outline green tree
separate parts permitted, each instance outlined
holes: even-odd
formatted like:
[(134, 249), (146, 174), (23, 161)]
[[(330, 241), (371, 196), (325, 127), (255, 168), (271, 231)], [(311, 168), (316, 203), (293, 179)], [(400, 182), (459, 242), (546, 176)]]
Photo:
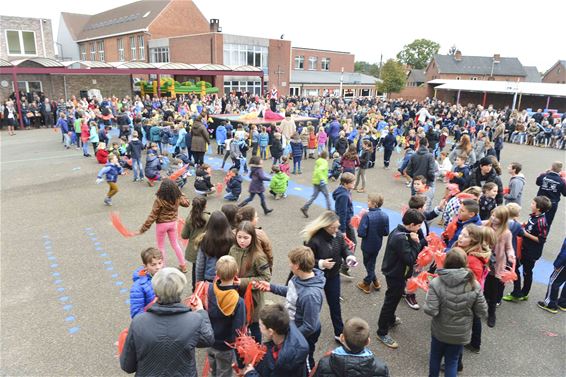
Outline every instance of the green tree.
[(425, 69), (433, 55), (438, 53), (440, 46), (439, 44), (433, 41), (425, 39), (417, 39), (405, 46), (397, 55), (397, 59), (402, 63), (410, 66), (415, 69)]
[(370, 63), (363, 61), (356, 61), (355, 64), (354, 71), (357, 72), (367, 74), (375, 77), (379, 77), (379, 65), (375, 63)]
[(406, 74), (405, 69), (402, 64), (395, 60), (390, 59), (382, 66), (381, 77), (382, 81), (377, 87), (379, 92), (386, 93), (399, 92), (405, 87), (406, 83)]

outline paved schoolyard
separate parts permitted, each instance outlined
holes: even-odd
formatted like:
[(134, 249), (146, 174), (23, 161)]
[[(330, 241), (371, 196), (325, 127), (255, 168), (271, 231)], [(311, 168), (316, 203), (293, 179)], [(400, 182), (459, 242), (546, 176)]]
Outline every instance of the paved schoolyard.
[[(140, 264), (139, 251), (154, 244), (153, 228), (144, 235), (131, 239), (122, 238), (111, 225), (109, 218), (110, 209), (102, 204), (107, 185), (95, 185), (96, 173), (100, 167), (93, 158), (83, 158), (81, 151), (63, 149), (60, 143), (60, 134), (47, 130), (22, 131), (12, 138), (1, 132), (1, 255), (1, 356), (0, 375), (53, 376), (111, 376), (123, 374), (115, 357), (117, 334), (129, 324), (128, 295), (133, 270)], [(536, 301), (544, 296), (546, 280), (565, 233), (564, 199), (560, 207), (541, 261), (537, 264), (536, 279), (529, 301), (516, 304), (504, 303), (497, 309), (498, 321), (494, 329), (484, 326), (481, 355), (465, 353), (463, 376), (565, 376), (566, 312), (552, 315), (537, 308)], [(298, 209), (310, 194), (310, 175), (314, 160), (308, 160), (303, 175), (293, 176), (288, 199), (268, 202), (275, 211), (267, 217), (260, 215), (260, 225), (267, 231), (274, 243), (275, 261), (274, 282), (284, 282), (288, 272), (286, 254), (291, 247), (301, 244), (298, 233), (306, 223)], [(398, 312), (404, 323), (390, 333), (400, 344), (399, 350), (390, 350), (374, 341), (369, 347), (390, 366), (392, 376), (422, 376), (427, 374), (430, 336), (430, 319), (421, 311), (414, 311), (401, 302)], [(120, 190), (111, 209), (119, 212), (126, 227), (137, 229), (150, 211), (155, 188), (132, 182), (132, 174), (118, 178)], [(525, 208), (536, 193), (534, 179), (539, 172), (548, 168), (553, 160), (565, 160), (565, 152), (506, 144), (502, 154), (504, 166), (514, 160), (522, 162), (528, 183), (524, 196)], [(368, 321), (374, 333), (384, 291), (364, 296), (354, 284), (364, 274), (361, 266), (353, 271), (355, 280), (342, 280), (343, 318), (359, 315)], [(393, 170), (385, 171), (379, 165), (368, 171), (369, 191), (382, 192), (393, 223), (398, 223), (400, 209), (409, 197), (409, 190), (398, 181), (392, 179)], [(325, 305), (321, 314), (323, 330), (317, 349), (318, 355), (334, 347), (328, 311)], [(209, 210), (218, 210), (224, 201), (215, 197), (209, 200)], [(365, 206), (366, 194), (353, 193), (357, 206)], [(312, 218), (324, 209), (314, 205), (310, 210)], [(194, 195), (191, 182), (184, 191), (191, 199)], [(214, 182), (219, 181), (224, 173), (215, 170)], [(220, 163), (215, 155), (209, 161), (214, 167)], [(173, 252), (168, 248), (168, 261), (175, 261)], [(425, 297), (420, 291), (417, 297), (421, 303)], [(179, 214), (186, 216), (189, 211), (182, 209)], [(280, 300), (268, 293), (267, 299)], [(251, 204), (260, 209), (258, 200)], [(437, 199), (441, 194), (442, 189), (437, 189)], [(509, 178), (504, 174), (504, 186)]]

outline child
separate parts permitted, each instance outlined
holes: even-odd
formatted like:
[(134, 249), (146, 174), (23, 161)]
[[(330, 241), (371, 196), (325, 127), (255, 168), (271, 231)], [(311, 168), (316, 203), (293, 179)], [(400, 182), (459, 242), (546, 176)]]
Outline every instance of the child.
[(64, 142), (64, 147), (67, 149), (71, 148), (70, 147), (69, 124), (67, 120), (66, 119), (66, 115), (64, 111), (59, 114), (59, 118), (56, 124), (56, 128), (60, 128), (63, 138)]
[(144, 309), (154, 301), (155, 297), (152, 284), (152, 278), (163, 266), (163, 259), (160, 251), (154, 247), (150, 247), (141, 251), (141, 258), (144, 266), (137, 268), (133, 274), (133, 284), (130, 290), (130, 315), (132, 319), (138, 314), (144, 311)]
[(337, 152), (338, 152), (340, 156), (343, 156), (346, 152), (348, 150), (349, 144), (344, 131), (340, 131), (339, 133), (339, 137), (336, 142), (334, 147)]
[(468, 185), (469, 178), (470, 174), (470, 169), (466, 162), (468, 157), (464, 154), (456, 156), (455, 165), (453, 169), (454, 174), (453, 178), (449, 180), (450, 183), (454, 183), (458, 184), (460, 191), (463, 191)]
[(309, 132), (308, 127), (303, 127), (300, 132), (300, 138), (303, 148), (303, 156), (302, 156), (305, 161), (308, 157), (309, 137)]
[(250, 166), (251, 170), (250, 174), (251, 178), (251, 182), (249, 186), (249, 190), (250, 196), (238, 205), (242, 207), (250, 203), (254, 199), (255, 195), (259, 196), (263, 210), (265, 215), (267, 215), (273, 211), (273, 209), (269, 209), (266, 204), (265, 199), (264, 193), (265, 189), (263, 182), (271, 179), (266, 176), (262, 168), (262, 162), (259, 156), (253, 156), (250, 160)]
[[(369, 163), (371, 159), (371, 155), (373, 150), (373, 146), (369, 140), (364, 140), (362, 144), (362, 151), (361, 156), (359, 159), (359, 167), (358, 171), (355, 185), (354, 190), (357, 190), (357, 192), (361, 193), (365, 192), (366, 180), (365, 176), (367, 168), (369, 167)], [(360, 183), (360, 179), (362, 187), (358, 189), (358, 184)]]
[(146, 158), (145, 175), (148, 181), (148, 185), (153, 188), (154, 182), (161, 179), (160, 173), (161, 167), (161, 162), (158, 156), (158, 145), (155, 143), (151, 143)]
[(539, 188), (536, 196), (544, 196), (550, 199), (551, 207), (545, 215), (549, 230), (558, 208), (558, 206), (561, 196), (566, 196), (566, 180), (562, 178), (562, 171), (563, 163), (560, 161), (553, 162), (550, 170), (548, 170), (537, 177), (536, 184)]
[[(235, 232), (236, 243), (230, 248), (229, 255), (233, 257), (238, 264), (239, 291), (241, 297), (243, 297), (249, 284), (253, 281), (265, 281), (269, 282), (271, 279), (271, 273), (267, 256), (258, 246), (256, 230), (252, 223), (248, 221), (243, 221), (238, 226)], [(261, 335), (258, 321), (259, 317), (259, 313), (264, 304), (264, 293), (259, 290), (252, 290), (253, 304), (253, 308), (247, 308), (247, 310), (253, 310), (252, 320), (249, 326), (249, 330), (256, 340), (261, 343)], [(257, 155), (251, 158), (259, 158)]]
[(273, 163), (274, 165), (279, 163), (281, 158), (283, 154), (283, 148), (281, 138), (282, 138), (281, 133), (277, 132), (275, 132), (273, 136), (274, 136), (270, 148), (270, 152), (273, 159)]
[(414, 177), (413, 182), (413, 187), (415, 191), (415, 194), (425, 196), (426, 200), (424, 211), (429, 212), (432, 210), (432, 202), (434, 198), (434, 192), (427, 185), (427, 181), (425, 177), (420, 175)]
[(287, 197), (286, 192), (288, 184), (289, 177), (284, 173), (280, 169), (278, 165), (273, 165), (271, 170), (272, 172), (272, 177), (270, 183), (270, 192), (276, 200)]
[(202, 164), (198, 166), (196, 171), (195, 178), (194, 187), (197, 194), (206, 196), (216, 192), (216, 188), (214, 186), (211, 182), (211, 167), (207, 164)]
[(441, 179), (445, 177), (448, 172), (452, 171), (453, 167), (452, 164), (449, 159), (448, 156), (447, 152), (442, 152), (440, 153), (439, 162), (439, 179)]
[(317, 151), (319, 156), (326, 148), (326, 145), (328, 138), (323, 126), (319, 126), (317, 136), (318, 149)]
[(348, 172), (352, 174), (356, 174), (356, 168), (360, 166), (360, 160), (357, 153), (355, 145), (349, 145), (347, 152), (342, 155), (341, 162), (342, 172)]
[(112, 198), (119, 190), (117, 184), (118, 175), (123, 174), (123, 170), (118, 161), (118, 157), (115, 155), (111, 155), (110, 160), (105, 167), (100, 170), (98, 174), (96, 183), (98, 184), (103, 181), (102, 176), (105, 175), (109, 188), (106, 198), (104, 199), (104, 203), (108, 206), (112, 206)]
[(408, 174), (406, 173), (406, 169), (412, 156), (416, 153), (415, 152), (409, 145), (405, 145), (405, 154), (401, 163), (400, 167), (398, 168), (398, 172), (405, 178), (405, 182), (407, 187), (411, 187), (412, 181)]
[(197, 250), (197, 254), (195, 266), (195, 278), (196, 282), (205, 281), (212, 283), (215, 279), (216, 275), (216, 262), (221, 257), (228, 254), (234, 243), (234, 236), (233, 227), (224, 212), (214, 210), (211, 214), (205, 227), (204, 233), (199, 237), (195, 239), (195, 247)]
[(292, 320), (309, 344), (309, 354), (307, 367), (309, 374), (315, 365), (313, 356), (316, 344), (321, 332), (320, 314), (323, 301), (323, 291), (326, 280), (322, 271), (315, 269), (315, 260), (314, 255), (311, 249), (305, 246), (300, 246), (290, 251), (288, 255), (290, 268), (293, 276), (289, 281), (287, 286), (264, 282), (260, 282), (258, 286), (260, 290), (269, 291), (277, 295), (286, 297), (286, 307)]
[(389, 169), (391, 155), (392, 155), (394, 149), (397, 145), (397, 141), (395, 136), (392, 132), (388, 132), (386, 136), (383, 138), (382, 145), (384, 149), (384, 157), (383, 155), (384, 163), (384, 167), (385, 169)]
[(482, 194), (479, 199), (480, 212), (479, 212), (481, 220), (486, 220), (490, 218), (491, 212), (497, 205), (496, 201), (496, 197), (498, 192), (498, 186), (493, 182), (486, 182), (482, 188)]
[(387, 214), (380, 209), (383, 204), (385, 198), (380, 194), (368, 194), (368, 205), (369, 211), (362, 216), (358, 229), (358, 237), (362, 238), (361, 247), (363, 255), (363, 262), (366, 269), (366, 277), (356, 286), (365, 293), (369, 295), (372, 287), (379, 292), (381, 285), (375, 273), (375, 267), (377, 258), (382, 245), (383, 238), (389, 234), (389, 219)]
[(479, 215), (479, 205), (477, 201), (472, 199), (464, 199), (459, 207), (458, 216), (454, 217), (451, 223), (447, 225), (446, 230), (442, 234), (447, 247), (451, 248), (453, 244), (457, 241), (460, 233), (465, 226), (469, 224), (474, 224), (480, 226), (482, 225)]
[[(340, 226), (339, 230), (344, 234), (355, 244), (357, 243), (354, 229), (350, 223), (353, 215), (353, 206), (351, 192), (354, 186), (355, 178), (353, 174), (346, 172), (342, 174), (340, 181), (340, 186), (333, 192), (332, 196), (335, 202), (335, 211), (339, 218)], [(348, 273), (345, 277), (350, 277)], [(342, 273), (344, 275), (343, 270)]]
[(336, 181), (339, 177), (342, 172), (341, 159), (341, 158), (338, 152), (334, 152), (333, 155), (333, 160), (330, 172), (328, 178), (331, 180)]
[(154, 222), (156, 223), (156, 243), (163, 256), (163, 260), (165, 265), (165, 255), (164, 240), (166, 235), (168, 236), (170, 243), (176, 254), (181, 272), (186, 273), (187, 269), (183, 253), (177, 241), (177, 228), (178, 210), (179, 206), (189, 207), (190, 203), (175, 183), (175, 182), (169, 179), (164, 179), (156, 193), (156, 197), (151, 212), (137, 234), (143, 234), (149, 229)]
[[(370, 332), (368, 323), (364, 320), (357, 317), (353, 317), (346, 321), (343, 332), (340, 336), (341, 346), (335, 349), (329, 354), (325, 355), (319, 362), (314, 375), (316, 377), (370, 376), (375, 377), (389, 377), (389, 371), (387, 365), (373, 354), (367, 347), (370, 342)], [(340, 366), (338, 370), (335, 366)]]
[[(566, 280), (566, 237), (561, 249), (553, 264), (554, 269), (550, 277), (546, 295), (544, 300), (537, 303), (540, 308), (551, 313), (557, 313), (558, 309), (566, 312), (566, 287), (563, 285)], [(561, 289), (560, 299), (558, 298), (559, 290)]]
[(86, 119), (82, 118), (80, 119), (81, 123), (80, 130), (81, 130), (80, 139), (82, 143), (83, 155), (84, 157), (88, 157), (92, 156), (88, 153), (88, 143), (90, 136), (90, 131), (89, 126)]
[(225, 195), (224, 199), (230, 201), (238, 201), (242, 190), (242, 178), (239, 174), (239, 169), (234, 168), (229, 171), (231, 176), (226, 185), (226, 189), (227, 195)]
[(518, 275), (517, 283), (515, 288), (511, 294), (504, 296), (502, 300), (509, 301), (526, 301), (531, 288), (532, 282), (533, 269), (537, 260), (541, 257), (543, 248), (545, 243), (548, 231), (548, 225), (546, 219), (545, 214), (551, 207), (551, 202), (546, 196), (536, 196), (531, 203), (531, 214), (526, 224), (524, 224), (524, 230), (521, 256), (520, 260), (523, 268), (523, 277), (524, 279), (523, 288), (519, 290), (521, 277)]
[[(519, 269), (520, 265), (520, 256), (518, 248), (518, 241), (519, 237), (522, 237), (524, 231), (521, 224), (518, 220), (520, 214), (521, 208), (518, 204), (514, 203), (510, 203), (506, 205), (509, 213), (509, 220), (508, 225), (511, 232), (512, 238), (512, 244), (514, 251), (516, 265), (515, 266), (515, 271), (518, 277), (520, 273), (521, 273)], [(502, 298), (503, 294), (502, 292), (497, 301), (500, 305)], [(517, 291), (521, 290), (520, 281), (517, 287)], [(517, 284), (517, 280), (513, 281), (514, 286)]]
[(93, 148), (93, 154), (96, 154), (97, 149), (99, 141), (99, 138), (97, 124), (94, 120), (89, 123), (90, 127), (89, 134), (89, 140), (92, 144)]
[(511, 176), (509, 184), (509, 192), (504, 194), (505, 204), (514, 203), (521, 205), (523, 191), (526, 181), (524, 176), (521, 172), (522, 168), (521, 164), (517, 162), (512, 162), (508, 167), (508, 172)]
[[(106, 144), (102, 142), (100, 143), (99, 143), (97, 148), (98, 148), (95, 154), (95, 156), (99, 164), (106, 164), (108, 161), (108, 159), (110, 152), (106, 150)], [(113, 153), (114, 154), (117, 156), (117, 154)]]
[(267, 133), (267, 129), (264, 125), (263, 127), (262, 125), (261, 132), (259, 135), (259, 142), (260, 156), (262, 160), (266, 160), (267, 158), (267, 149), (269, 142), (269, 134)]
[(281, 162), (279, 165), (280, 170), (284, 173), (289, 177), (290, 177), (290, 165), (288, 161), (288, 157), (286, 156), (282, 156), (281, 158)]
[[(478, 317), (485, 317), (487, 310), (486, 302), (481, 292), (481, 288), (471, 271), (467, 268), (467, 258), (465, 252), (461, 249), (457, 248), (450, 251), (446, 257), (444, 268), (439, 270), (438, 276), (432, 280), (426, 296), (425, 313), (432, 317), (431, 349), (429, 363), (429, 376), (439, 377), (442, 357), (445, 361), (445, 376), (456, 376), (459, 358), (463, 351), (463, 346), (469, 343), (471, 336), (473, 319), (474, 315)], [(455, 331), (454, 323), (458, 323), (458, 331)]]
[(238, 273), (238, 265), (235, 259), (229, 255), (225, 255), (218, 259), (216, 266), (216, 271), (218, 278), (212, 283), (208, 285), (208, 303), (207, 310), (208, 314), (214, 334), (215, 341), (213, 346), (207, 350), (210, 367), (211, 376), (216, 377), (233, 376), (232, 364), (235, 358), (234, 350), (228, 344), (234, 343), (237, 335), (237, 331), (245, 327), (246, 313), (244, 301), (238, 294), (236, 278)]
[(132, 163), (134, 175), (134, 182), (138, 181), (142, 181), (144, 178), (144, 174), (143, 167), (141, 161), (142, 150), (144, 149), (143, 143), (138, 137), (139, 135), (137, 131), (133, 131), (132, 135), (132, 139), (129, 143), (127, 147), (127, 155), (132, 159)]
[(210, 213), (206, 212), (207, 201), (205, 197), (197, 196), (192, 201), (192, 206), (190, 212), (185, 221), (185, 223), (181, 232), (181, 238), (188, 241), (185, 251), (185, 260), (189, 261), (192, 265), (192, 269), (191, 273), (192, 277), (192, 290), (194, 291), (196, 280), (196, 262), (197, 250), (196, 241), (204, 232), (210, 216)]
[(251, 365), (246, 366), (243, 372), (245, 377), (278, 376), (287, 376), (306, 377), (306, 364), (309, 352), (309, 345), (303, 336), (292, 322), (286, 309), (280, 304), (272, 304), (263, 308), (259, 314), (259, 319), (261, 323), (261, 333), (267, 341), (265, 345), (267, 348), (265, 355), (255, 368)]
[(310, 199), (300, 209), (304, 216), (308, 219), (308, 210), (310, 206), (318, 196), (320, 192), (324, 195), (326, 202), (326, 206), (327, 210), (331, 210), (330, 198), (329, 196), (327, 183), (328, 175), (328, 153), (326, 150), (322, 150), (320, 153), (318, 158), (315, 163), (315, 167), (313, 172), (313, 176), (311, 181), (313, 185), (313, 193)]
[(231, 155), (231, 144), (232, 140), (231, 133), (228, 133), (224, 143), (224, 148), (225, 150), (223, 160), (221, 167), (223, 169), (224, 169), (226, 161)]
[(215, 135), (217, 146), (217, 154), (219, 155), (223, 155), (225, 151), (225, 142), (227, 138), (227, 131), (225, 125), (226, 121), (222, 121), (222, 123), (216, 128)]
[(240, 142), (239, 135), (234, 137), (234, 138), (230, 143), (230, 157), (232, 161), (233, 166), (229, 169), (237, 168), (239, 170), (241, 166), (241, 160), (243, 156), (242, 151), (240, 147)]
[(302, 174), (301, 167), (302, 156), (304, 147), (301, 141), (298, 133), (294, 133), (292, 137), (290, 143), (291, 151), (293, 162), (293, 170), (292, 174)]
[(308, 158), (311, 159), (315, 159), (314, 155), (317, 145), (317, 137), (311, 122), (307, 122), (307, 127), (309, 135), (308, 144)]

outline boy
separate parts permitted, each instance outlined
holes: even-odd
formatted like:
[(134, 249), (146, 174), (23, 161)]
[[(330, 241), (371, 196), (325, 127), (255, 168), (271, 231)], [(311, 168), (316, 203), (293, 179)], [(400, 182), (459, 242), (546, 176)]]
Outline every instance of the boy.
[(211, 377), (231, 377), (233, 372), (232, 369), (232, 364), (234, 360), (234, 351), (225, 343), (234, 343), (236, 336), (236, 331), (245, 326), (246, 314), (244, 301), (239, 295), (235, 281), (239, 269), (236, 261), (232, 256), (226, 255), (220, 258), (216, 263), (216, 275), (219, 277), (214, 282), (208, 285), (208, 304), (207, 309), (215, 339), (213, 346), (207, 350), (210, 366)]
[(401, 165), (398, 169), (398, 172), (405, 178), (406, 184), (407, 187), (411, 187), (411, 179), (406, 172), (406, 169), (412, 157), (415, 153), (414, 149), (409, 145), (411, 144), (407, 144), (406, 146), (405, 144), (405, 155), (402, 160)]
[(508, 167), (508, 172), (511, 176), (509, 184), (509, 192), (504, 194), (505, 204), (514, 203), (521, 205), (522, 195), (526, 180), (524, 176), (521, 172), (522, 168), (521, 164), (517, 162), (512, 162)]
[(451, 183), (456, 183), (461, 191), (462, 191), (467, 187), (468, 179), (469, 181), (470, 169), (466, 164), (467, 158), (468, 157), (464, 154), (456, 156), (455, 165), (453, 169), (454, 174), (453, 178), (448, 181)]
[[(346, 321), (343, 332), (340, 337), (342, 345), (333, 350), (330, 354), (323, 357), (319, 362), (314, 375), (316, 377), (337, 376), (335, 377), (356, 376), (381, 377), (389, 377), (389, 370), (385, 363), (375, 356), (367, 347), (370, 343), (369, 330), (369, 324), (364, 320), (358, 317), (354, 317)], [(339, 371), (333, 366), (341, 366)]]
[[(521, 266), (520, 259), (520, 255), (518, 252), (518, 238), (523, 236), (524, 231), (522, 226), (518, 219), (520, 214), (521, 208), (517, 203), (510, 203), (506, 205), (509, 213), (509, 218), (508, 227), (511, 232), (512, 236), (512, 244), (514, 251), (516, 260), (515, 271), (518, 277), (520, 273), (519, 267)], [(520, 279), (513, 281), (514, 288), (516, 291), (520, 291), (521, 287)], [(498, 298), (498, 303), (500, 303), (503, 295), (502, 291), (501, 294)]]
[[(350, 222), (353, 215), (353, 206), (351, 192), (355, 184), (355, 178), (354, 174), (345, 171), (340, 178), (340, 186), (333, 192), (332, 196), (335, 202), (335, 212), (339, 218), (340, 226), (339, 230), (351, 241), (353, 242), (354, 246), (351, 251), (354, 252), (357, 242), (355, 232)], [(347, 264), (342, 264), (340, 274), (345, 277), (351, 279), (352, 277), (349, 272)]]
[(341, 160), (340, 154), (338, 152), (334, 152), (332, 158), (333, 156), (333, 160), (330, 172), (329, 173), (328, 178), (331, 180), (336, 181), (339, 177), (341, 173), (342, 169), (340, 162)]
[(403, 216), (402, 221), (389, 235), (382, 264), (382, 272), (386, 279), (387, 289), (379, 317), (377, 335), (378, 339), (388, 347), (395, 349), (398, 348), (398, 343), (392, 338), (388, 334), (389, 329), (401, 323), (400, 319), (395, 316), (395, 312), (404, 292), (406, 280), (412, 276), (413, 269), (420, 247), (418, 234), (417, 233), (425, 219), (423, 214), (414, 209), (408, 209)]
[(560, 174), (563, 166), (562, 162), (557, 161), (552, 164), (550, 171), (548, 170), (537, 177), (536, 181), (536, 185), (540, 187), (537, 193), (537, 196), (544, 196), (550, 199), (551, 203), (551, 207), (546, 214), (546, 218), (549, 228), (550, 228), (557, 210), (561, 196), (566, 196), (566, 183)]
[[(542, 309), (552, 313), (557, 313), (558, 309), (566, 312), (566, 288), (564, 284), (566, 281), (566, 238), (565, 238), (560, 252), (553, 263), (554, 269), (553, 273), (551, 274), (546, 296), (544, 301), (539, 301), (538, 306)], [(558, 299), (558, 293), (562, 286), (560, 297)]]
[(227, 131), (225, 126), (226, 122), (227, 121), (222, 121), (222, 123), (216, 128), (215, 135), (217, 146), (217, 154), (220, 155), (224, 155), (225, 147), (225, 142), (227, 138)]
[(506, 301), (526, 301), (531, 288), (532, 282), (533, 269), (537, 260), (541, 257), (543, 248), (548, 232), (548, 226), (545, 214), (551, 207), (551, 202), (546, 196), (536, 196), (531, 203), (531, 214), (526, 224), (524, 224), (524, 230), (521, 255), (521, 263), (523, 267), (523, 275), (524, 281), (522, 289), (518, 289), (522, 286), (520, 282), (521, 278), (519, 274), (513, 291), (502, 298)]
[(244, 370), (244, 377), (291, 377), (306, 377), (306, 362), (309, 351), (309, 347), (307, 342), (304, 337), (297, 328), (290, 320), (287, 310), (280, 304), (271, 304), (263, 307), (260, 312), (259, 317), (260, 328), (262, 335), (266, 342), (267, 351), (262, 359), (255, 368), (249, 364)]
[(477, 201), (472, 199), (464, 199), (461, 204), (458, 212), (458, 216), (455, 216), (450, 224), (449, 223), (442, 235), (448, 249), (450, 249), (457, 240), (459, 235), (464, 227), (469, 224), (474, 224), (479, 226), (483, 226), (479, 214), (479, 205)]
[(300, 246), (290, 251), (288, 255), (290, 268), (293, 276), (289, 281), (287, 286), (279, 285), (267, 282), (258, 282), (260, 289), (270, 291), (275, 294), (286, 297), (286, 302), (285, 306), (288, 311), (290, 318), (307, 341), (309, 345), (309, 351), (307, 368), (309, 373), (315, 365), (313, 353), (314, 355), (315, 346), (321, 332), (320, 314), (323, 300), (323, 291), (326, 280), (323, 272), (318, 269), (314, 270), (315, 262), (315, 258), (311, 248), (304, 246)]
[(329, 196), (327, 183), (328, 175), (328, 152), (325, 150), (323, 150), (315, 162), (315, 167), (313, 173), (312, 179), (311, 181), (313, 185), (313, 193), (311, 197), (300, 209), (304, 216), (308, 219), (308, 210), (310, 206), (318, 196), (320, 192), (324, 195), (326, 202), (326, 206), (328, 210), (331, 210), (330, 198)]
[(430, 189), (427, 185), (427, 181), (425, 177), (420, 175), (414, 177), (413, 182), (413, 188), (416, 194), (424, 196), (426, 198), (425, 211), (432, 211), (432, 202), (434, 198), (434, 191)]
[(289, 178), (290, 176), (290, 167), (289, 160), (288, 156), (282, 156), (281, 158), (281, 162), (279, 165), (281, 172), (285, 173)]
[(383, 204), (385, 198), (380, 194), (368, 194), (368, 206), (369, 210), (361, 219), (358, 229), (358, 237), (362, 238), (361, 247), (363, 255), (363, 263), (367, 273), (365, 278), (356, 285), (364, 293), (369, 294), (372, 288), (379, 291), (381, 287), (380, 283), (376, 276), (375, 271), (376, 260), (382, 245), (382, 239), (389, 234), (389, 219), (387, 214), (380, 209)]
[(289, 177), (284, 173), (280, 169), (278, 165), (273, 165), (271, 169), (273, 175), (271, 179), (269, 189), (270, 187), (270, 192), (276, 200), (287, 197), (286, 193)]
[(496, 199), (495, 199), (498, 193), (498, 189), (497, 185), (493, 182), (486, 182), (482, 188), (482, 194), (479, 199), (480, 212), (479, 213), (481, 220), (487, 220), (490, 218), (492, 210), (497, 207)]
[(206, 196), (215, 192), (217, 190), (211, 182), (211, 167), (207, 164), (203, 164), (198, 167), (196, 171), (195, 178), (194, 187), (197, 194)]
[(109, 156), (109, 160), (105, 167), (100, 170), (97, 176), (96, 184), (99, 184), (103, 181), (102, 176), (105, 175), (109, 190), (105, 199), (104, 200), (105, 205), (112, 206), (112, 198), (119, 190), (117, 184), (118, 175), (124, 174), (123, 169), (119, 164), (117, 156), (113, 154)]
[(143, 181), (144, 177), (143, 167), (141, 161), (142, 150), (144, 149), (143, 143), (138, 139), (139, 135), (137, 131), (133, 131), (132, 136), (132, 140), (128, 143), (127, 150), (127, 155), (131, 157), (134, 175), (134, 182), (139, 181)]
[(241, 164), (241, 160), (243, 156), (240, 146), (240, 142), (239, 135), (237, 135), (230, 143), (230, 157), (232, 161), (233, 165), (230, 169), (237, 168), (239, 171)]
[(228, 193), (224, 198), (225, 200), (232, 201), (238, 201), (242, 190), (242, 178), (239, 174), (239, 171), (236, 167), (230, 170), (232, 176), (228, 181), (226, 185), (226, 192)]
[(144, 311), (145, 308), (154, 301), (155, 297), (152, 284), (152, 278), (163, 266), (163, 259), (162, 254), (157, 248), (151, 247), (141, 251), (141, 258), (144, 266), (137, 268), (133, 274), (133, 284), (130, 291), (130, 312), (131, 318)]
[(160, 173), (161, 167), (161, 161), (158, 156), (158, 145), (155, 143), (150, 143), (150, 147), (148, 150), (146, 157), (145, 176), (150, 187), (154, 187), (154, 182), (161, 179)]

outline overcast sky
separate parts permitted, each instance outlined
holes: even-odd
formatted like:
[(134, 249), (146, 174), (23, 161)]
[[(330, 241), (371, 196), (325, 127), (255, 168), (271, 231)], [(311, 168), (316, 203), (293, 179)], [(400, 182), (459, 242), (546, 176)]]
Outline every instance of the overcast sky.
[[(448, 0), (364, 1), (354, 0), (334, 2), (319, 0), (256, 1), (248, 0), (226, 1), (212, 0), (194, 0), (206, 18), (218, 18), (224, 33), (273, 38), (279, 38), (282, 34), (297, 47), (330, 49), (354, 53), (357, 59), (379, 63), (381, 53), (384, 60), (394, 57), (405, 45), (418, 38), (428, 38), (441, 44), (440, 53), (445, 54), (452, 45), (456, 45), (464, 55), (492, 56), (495, 52), (504, 57), (518, 57), (524, 65), (535, 65), (542, 73), (559, 59), (566, 59), (566, 33), (563, 21), (566, 14), (566, 1), (558, 0), (516, 1), (479, 0), (464, 2), (465, 6), (457, 6), (463, 2)], [(60, 1), (30, 0), (18, 0), (6, 3), (0, 13), (4, 15), (51, 18), (56, 36), (60, 11), (93, 14), (132, 2), (127, 0)]]

